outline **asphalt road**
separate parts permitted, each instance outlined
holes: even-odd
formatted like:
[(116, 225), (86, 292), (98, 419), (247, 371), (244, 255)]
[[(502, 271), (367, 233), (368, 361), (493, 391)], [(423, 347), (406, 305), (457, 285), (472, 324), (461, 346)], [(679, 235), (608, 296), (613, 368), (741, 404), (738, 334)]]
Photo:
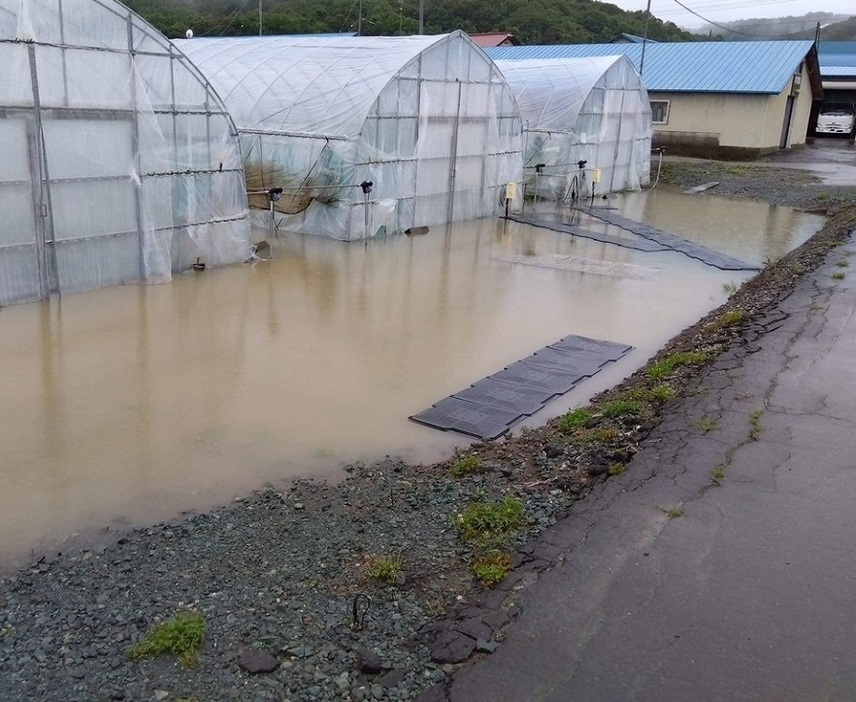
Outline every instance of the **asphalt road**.
[[(856, 391), (856, 271), (834, 264), (856, 250), (852, 243), (839, 249), (767, 318), (767, 331), (748, 351), (728, 352), (703, 376), (697, 393), (684, 400), (652, 434), (625, 474), (612, 478), (579, 505), (580, 509), (542, 536), (543, 546), (562, 552), (562, 562), (521, 592), (520, 614), (496, 653), (459, 672), (444, 694), (434, 690), (434, 698), (455, 702), (647, 700), (768, 700), (783, 701), (856, 700)], [(843, 280), (832, 279), (833, 273), (847, 273)]]

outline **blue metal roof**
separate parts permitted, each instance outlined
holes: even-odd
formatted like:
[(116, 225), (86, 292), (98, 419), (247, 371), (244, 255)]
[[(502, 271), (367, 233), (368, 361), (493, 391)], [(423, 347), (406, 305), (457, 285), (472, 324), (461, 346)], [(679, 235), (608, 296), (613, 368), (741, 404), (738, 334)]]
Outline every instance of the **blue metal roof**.
[(821, 75), (823, 78), (834, 77), (856, 77), (856, 65), (851, 66), (821, 66)]
[(818, 53), (823, 75), (827, 74), (827, 67), (843, 66), (850, 67), (856, 67), (856, 41), (821, 41), (818, 46)]
[[(813, 41), (758, 41), (754, 42), (704, 42), (646, 43), (643, 80), (647, 89), (653, 92), (699, 92), (777, 94), (781, 92), (813, 47)], [(551, 58), (573, 58), (625, 54), (632, 60), (638, 71), (642, 52), (642, 44), (589, 44), (585, 45), (560, 45), (497, 47), (485, 50), (492, 59), (517, 60)]]

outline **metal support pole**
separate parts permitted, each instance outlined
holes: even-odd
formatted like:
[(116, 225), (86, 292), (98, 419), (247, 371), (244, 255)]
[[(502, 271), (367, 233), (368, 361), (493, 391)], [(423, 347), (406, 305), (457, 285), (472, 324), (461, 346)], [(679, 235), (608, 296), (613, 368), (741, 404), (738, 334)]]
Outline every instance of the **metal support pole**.
[(259, 0), (258, 9), (258, 18), (259, 32), (259, 36), (262, 36), (263, 32), (262, 6), (263, 0)]
[(419, 11), (418, 32), (419, 36), (424, 34), (424, 0), (419, 0)]
[(643, 74), (645, 53), (648, 35), (648, 27), (651, 15), (650, 10), (651, 4), (651, 0), (648, 0), (646, 10), (646, 17), (644, 29), (644, 34), (643, 38), (641, 55), (639, 72), (641, 78)]

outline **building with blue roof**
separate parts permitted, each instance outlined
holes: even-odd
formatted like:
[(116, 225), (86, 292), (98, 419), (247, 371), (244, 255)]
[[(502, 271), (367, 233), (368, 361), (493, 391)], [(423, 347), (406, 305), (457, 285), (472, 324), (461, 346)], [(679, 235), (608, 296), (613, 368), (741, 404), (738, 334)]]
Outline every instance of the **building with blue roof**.
[(823, 92), (817, 51), (812, 41), (760, 41), (754, 42), (611, 43), (607, 44), (499, 47), (486, 50), (492, 59), (521, 60), (626, 55), (640, 72), (651, 99), (654, 146), (667, 147), (670, 152), (726, 158), (748, 159), (783, 148), (805, 143), (813, 102), (822, 98)]
[(824, 102), (833, 103), (849, 103), (856, 104), (856, 41), (821, 41), (818, 46), (818, 51), (824, 94)]

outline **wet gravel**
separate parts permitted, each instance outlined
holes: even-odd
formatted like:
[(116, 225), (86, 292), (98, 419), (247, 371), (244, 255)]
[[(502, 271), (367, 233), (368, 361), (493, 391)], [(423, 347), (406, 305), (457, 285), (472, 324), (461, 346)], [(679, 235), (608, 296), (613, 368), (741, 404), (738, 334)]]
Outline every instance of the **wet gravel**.
[[(462, 666), (493, 652), (516, 615), (517, 599), (535, 571), (551, 567), (562, 554), (532, 548), (533, 536), (573, 511), (573, 506), (610, 475), (609, 468), (629, 463), (643, 438), (660, 419), (681, 410), (680, 392), (695, 371), (686, 367), (670, 380), (679, 395), (642, 421), (610, 420), (611, 439), (573, 446), (564, 440), (555, 420), (544, 427), (470, 449), (480, 460), (480, 470), (458, 478), (449, 472), (454, 458), (438, 465), (414, 466), (390, 458), (373, 465), (349, 465), (340, 484), (299, 483), (272, 487), (214, 511), (130, 532), (111, 542), (47, 558), (0, 582), (0, 697), (1, 701), (190, 700), (194, 701), (412, 700)], [(726, 304), (671, 341), (656, 359), (678, 350), (702, 350), (713, 356), (727, 350), (738, 355), (754, 351), (769, 321), (767, 312), (856, 225), (856, 211), (838, 204), (836, 216), (824, 231), (741, 287)], [(525, 506), (525, 523), (508, 546), (514, 571), (493, 590), (480, 586), (469, 568), (475, 550), (458, 537), (454, 518), (472, 501), (498, 500), (507, 495), (519, 496)], [(127, 649), (156, 623), (188, 608), (204, 615), (208, 627), (197, 667), (183, 670), (171, 656), (133, 662)], [(724, 179), (720, 189), (811, 209), (819, 196), (806, 190), (778, 199), (780, 177), (765, 168), (763, 179), (741, 170)], [(378, 554), (399, 560), (402, 572), (391, 585), (370, 577), (367, 564)], [(704, 166), (671, 170), (667, 182), (691, 186), (714, 179)], [(621, 386), (593, 400), (595, 407), (627, 388), (643, 386), (649, 380), (643, 368)], [(716, 323), (727, 310), (740, 310), (744, 318), (740, 325), (723, 327)], [(245, 670), (256, 662), (274, 670), (256, 675)]]
[[(762, 201), (806, 211), (824, 213), (834, 213), (844, 208), (856, 206), (856, 187), (834, 186), (822, 183), (815, 175), (802, 170), (701, 160), (675, 160), (665, 162), (660, 175), (660, 183), (686, 189), (717, 181), (719, 184), (708, 192), (715, 195), (732, 196)], [(652, 176), (656, 176), (656, 165), (652, 165)]]

